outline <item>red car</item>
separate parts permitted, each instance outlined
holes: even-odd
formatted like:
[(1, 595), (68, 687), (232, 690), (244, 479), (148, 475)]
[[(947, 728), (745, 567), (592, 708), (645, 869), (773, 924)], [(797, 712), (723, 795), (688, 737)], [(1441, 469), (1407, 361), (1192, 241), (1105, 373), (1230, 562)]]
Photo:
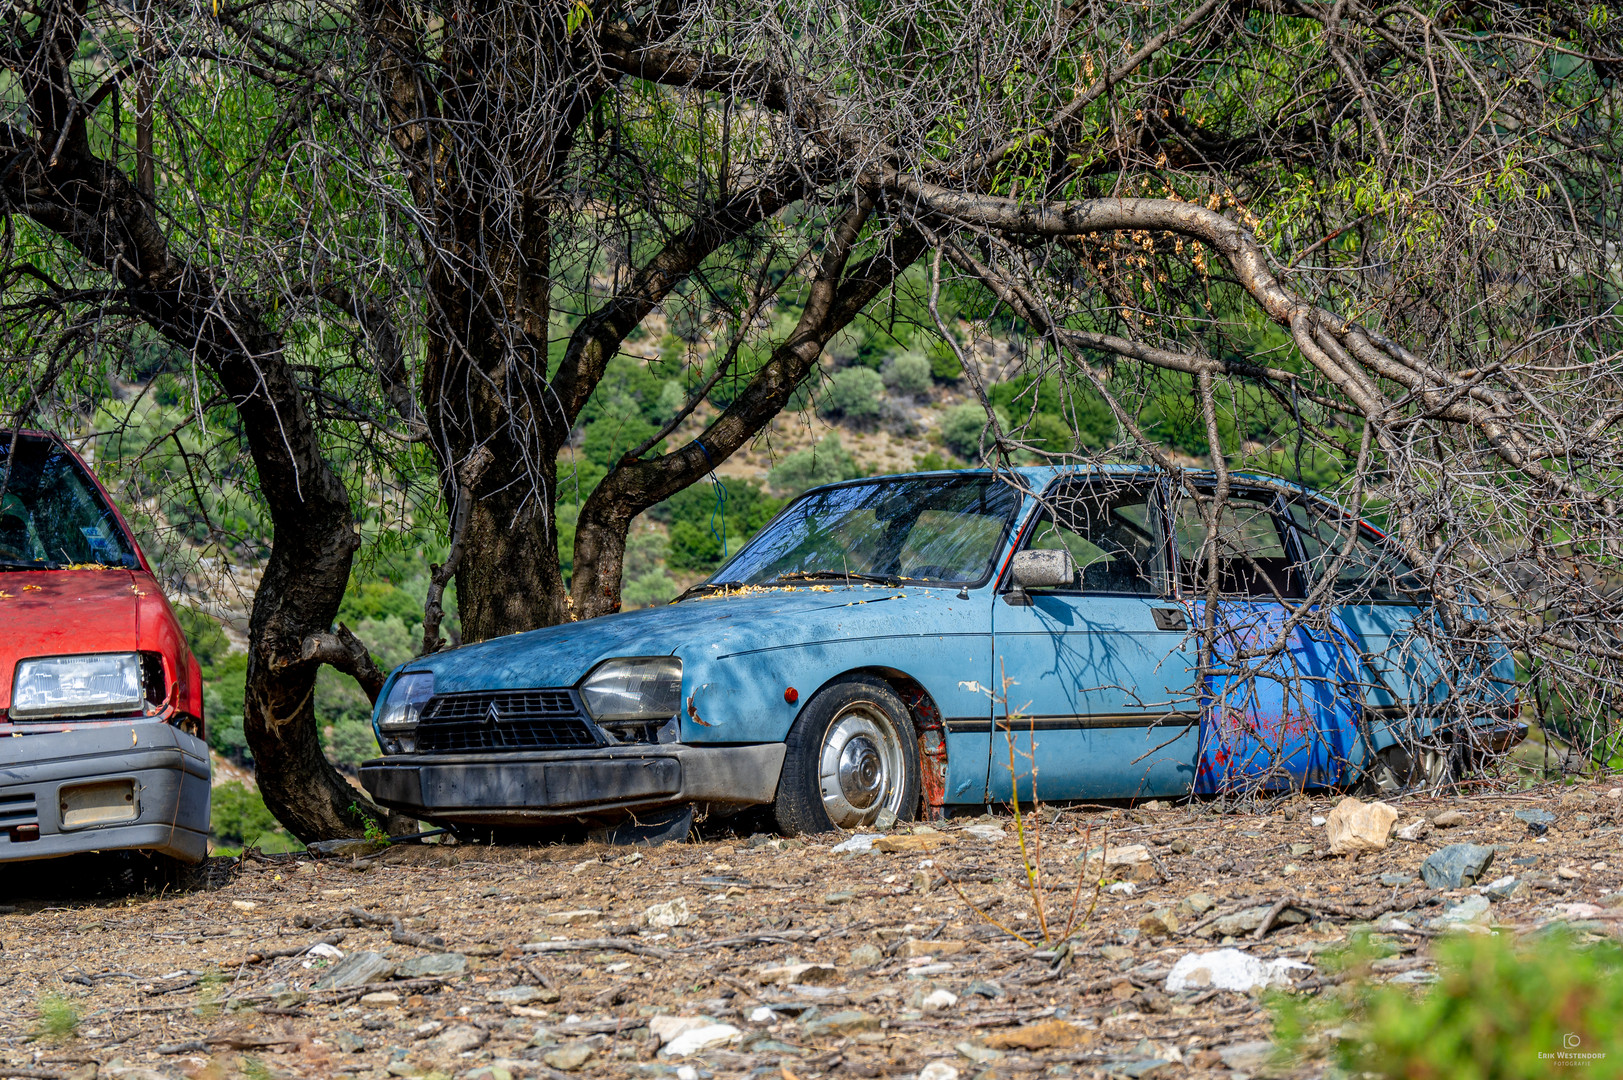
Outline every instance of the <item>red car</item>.
[(198, 666), (169, 605), (126, 523), (78, 454), (54, 435), (0, 431), (0, 862), (41, 859), (93, 851), (140, 850), (194, 864), (206, 856), (210, 804), (210, 773)]

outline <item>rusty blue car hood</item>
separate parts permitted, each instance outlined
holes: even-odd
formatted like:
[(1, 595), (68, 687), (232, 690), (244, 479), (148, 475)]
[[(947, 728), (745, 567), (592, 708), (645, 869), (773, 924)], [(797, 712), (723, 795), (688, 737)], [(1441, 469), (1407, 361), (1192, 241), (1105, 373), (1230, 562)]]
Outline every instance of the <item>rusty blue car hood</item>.
[(720, 594), (512, 635), (414, 660), (397, 670), (434, 672), (436, 692), (573, 686), (601, 661), (615, 657), (670, 655), (693, 657), (700, 651), (712, 657), (828, 640), (930, 634), (941, 616), (958, 623), (971, 608), (984, 613), (989, 599), (982, 591), (962, 600), (952, 588), (903, 588), (843, 586), (753, 589), (741, 594)]

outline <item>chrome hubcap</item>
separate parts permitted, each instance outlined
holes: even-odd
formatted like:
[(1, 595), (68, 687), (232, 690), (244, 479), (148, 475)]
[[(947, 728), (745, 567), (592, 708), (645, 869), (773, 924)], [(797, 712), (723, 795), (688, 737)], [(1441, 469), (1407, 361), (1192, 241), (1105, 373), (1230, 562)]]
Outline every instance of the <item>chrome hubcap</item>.
[(825, 735), (819, 758), (819, 786), (826, 812), (834, 825), (847, 829), (871, 825), (885, 809), (898, 813), (903, 794), (905, 761), (898, 735), (887, 715), (867, 703), (854, 703), (834, 718)]

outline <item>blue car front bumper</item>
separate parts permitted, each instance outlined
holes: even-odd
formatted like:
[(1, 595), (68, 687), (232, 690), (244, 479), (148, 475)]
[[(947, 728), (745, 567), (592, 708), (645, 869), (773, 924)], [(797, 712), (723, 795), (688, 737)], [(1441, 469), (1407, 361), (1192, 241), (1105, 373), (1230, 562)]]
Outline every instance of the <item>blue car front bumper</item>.
[(441, 754), (399, 754), (362, 763), (361, 782), (378, 803), (421, 819), (471, 825), (526, 825), (586, 817), (622, 816), (631, 812), (692, 803), (747, 805), (773, 801), (785, 753), (782, 742), (752, 745), (714, 746), (659, 744), (603, 747), (586, 750)]

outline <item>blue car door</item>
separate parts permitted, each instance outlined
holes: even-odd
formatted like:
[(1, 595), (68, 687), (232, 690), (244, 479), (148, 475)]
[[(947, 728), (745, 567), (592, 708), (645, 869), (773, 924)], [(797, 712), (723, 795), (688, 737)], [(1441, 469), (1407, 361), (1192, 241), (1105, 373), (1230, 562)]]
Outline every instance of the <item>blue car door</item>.
[(1023, 547), (1068, 549), (1079, 572), (1071, 587), (1025, 592), (1003, 590), (994, 602), (993, 689), (1002, 700), (995, 701), (988, 791), (994, 800), (1008, 801), (1018, 780), (1020, 798), (1067, 799), (1167, 796), (1191, 790), (1198, 735), (1194, 653), (1186, 631), (1186, 612), (1170, 598), (1164, 521), (1153, 474), (1060, 477), (1042, 496), (1043, 506), (1020, 540)]
[[(1451, 730), (1458, 732), (1464, 724), (1483, 729), (1511, 719), (1514, 699), (1515, 661), (1495, 635), (1449, 635), (1419, 577), (1376, 529), (1317, 500), (1292, 499), (1288, 507), (1315, 578), (1327, 575), (1340, 622), (1348, 628), (1369, 673), (1363, 712), (1370, 753), (1400, 743), (1422, 755), (1445, 753)], [(1460, 605), (1466, 618), (1480, 615), (1479, 605), (1467, 600)]]
[(1344, 782), (1361, 757), (1359, 727), (1364, 679), (1355, 641), (1331, 604), (1307, 606), (1300, 545), (1279, 496), (1265, 489), (1231, 491), (1218, 512), (1215, 533), (1208, 535), (1207, 516), (1213, 504), (1211, 491), (1170, 492), (1173, 541), (1180, 592), (1190, 600), (1197, 635), (1206, 638), (1211, 576), (1215, 570), (1218, 600), (1211, 613), (1211, 658), (1205, 678), (1196, 791), (1205, 793), (1300, 789)]

